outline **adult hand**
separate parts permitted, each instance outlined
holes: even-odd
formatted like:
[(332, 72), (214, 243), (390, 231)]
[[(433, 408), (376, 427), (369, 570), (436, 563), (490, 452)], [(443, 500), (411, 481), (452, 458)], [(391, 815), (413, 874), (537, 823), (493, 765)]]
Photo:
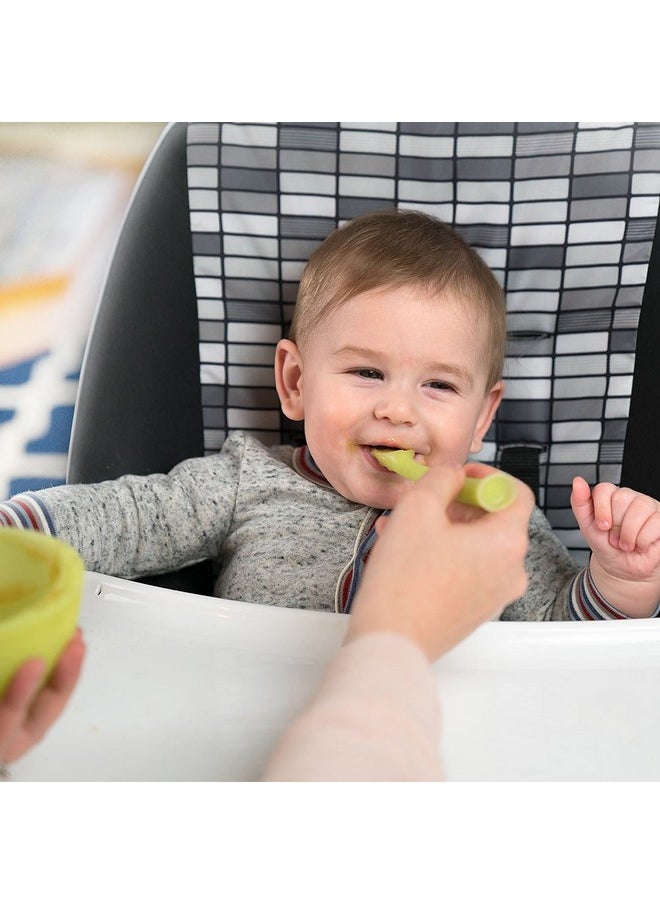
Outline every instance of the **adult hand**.
[(371, 552), (359, 590), (353, 603), (346, 641), (374, 632), (392, 632), (408, 637), (420, 647), (431, 661), (445, 653), (483, 622), (497, 617), (505, 606), (525, 592), (528, 581), (523, 561), (528, 547), (529, 518), (534, 504), (533, 494), (526, 485), (517, 480), (516, 500), (506, 509), (492, 514), (454, 501), (466, 475), (482, 477), (496, 470), (480, 463), (469, 463), (462, 470), (443, 465), (434, 467), (404, 495), (394, 510), (378, 527), (379, 537)]
[(43, 661), (35, 659), (25, 663), (17, 670), (0, 702), (0, 764), (9, 763), (17, 759), (40, 740), (59, 716), (70, 698), (79, 676), (86, 648), (78, 628), (76, 633), (61, 655), (47, 683), (40, 688), (45, 667)]

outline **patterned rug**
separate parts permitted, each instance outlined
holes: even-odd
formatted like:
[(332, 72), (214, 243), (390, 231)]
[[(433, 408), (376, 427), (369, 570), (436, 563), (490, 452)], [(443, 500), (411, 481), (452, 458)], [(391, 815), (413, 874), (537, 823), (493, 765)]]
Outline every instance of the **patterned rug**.
[(164, 124), (157, 123), (0, 123), (0, 499), (21, 491), (63, 483), (78, 379), (87, 337), (112, 250), (137, 178)]

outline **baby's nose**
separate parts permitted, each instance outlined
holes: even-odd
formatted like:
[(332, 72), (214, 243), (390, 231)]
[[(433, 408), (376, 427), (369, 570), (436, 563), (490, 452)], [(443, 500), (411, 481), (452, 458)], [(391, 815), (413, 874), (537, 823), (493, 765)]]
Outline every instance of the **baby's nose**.
[(379, 399), (374, 409), (374, 413), (377, 418), (387, 420), (393, 424), (414, 424), (417, 420), (416, 408), (414, 403), (407, 393), (403, 392), (388, 391)]

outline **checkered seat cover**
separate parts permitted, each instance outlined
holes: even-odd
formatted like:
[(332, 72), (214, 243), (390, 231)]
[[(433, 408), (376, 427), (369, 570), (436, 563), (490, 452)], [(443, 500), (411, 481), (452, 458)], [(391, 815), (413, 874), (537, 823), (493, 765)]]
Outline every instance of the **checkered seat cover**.
[[(590, 482), (621, 482), (640, 310), (654, 307), (645, 292), (656, 227), (660, 189), (660, 123), (189, 123), (169, 126), (145, 170), (127, 217), (86, 352), (72, 436), (68, 480), (86, 482), (124, 474), (166, 470), (184, 457), (215, 452), (231, 429), (248, 429), (267, 443), (301, 441), (300, 428), (280, 414), (272, 370), (273, 349), (290, 320), (300, 274), (311, 252), (339, 224), (363, 212), (391, 207), (419, 208), (450, 222), (492, 268), (507, 294), (508, 330), (505, 398), (480, 456), (529, 480), (556, 533), (580, 561), (586, 558), (584, 542), (576, 527), (569, 503), (571, 478), (579, 473)], [(641, 468), (625, 475), (633, 487)]]

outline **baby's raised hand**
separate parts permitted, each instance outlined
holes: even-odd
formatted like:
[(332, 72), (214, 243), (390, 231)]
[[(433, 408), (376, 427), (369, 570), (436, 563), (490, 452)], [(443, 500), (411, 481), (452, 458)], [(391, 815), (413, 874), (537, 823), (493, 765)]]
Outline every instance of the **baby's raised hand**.
[[(660, 596), (660, 504), (657, 500), (626, 487), (618, 487), (609, 483), (600, 483), (591, 490), (582, 477), (576, 477), (573, 482), (571, 505), (580, 529), (592, 549), (591, 569), (597, 587), (610, 603), (628, 614), (639, 614), (638, 605), (652, 611)], [(630, 603), (635, 612), (629, 612)]]

